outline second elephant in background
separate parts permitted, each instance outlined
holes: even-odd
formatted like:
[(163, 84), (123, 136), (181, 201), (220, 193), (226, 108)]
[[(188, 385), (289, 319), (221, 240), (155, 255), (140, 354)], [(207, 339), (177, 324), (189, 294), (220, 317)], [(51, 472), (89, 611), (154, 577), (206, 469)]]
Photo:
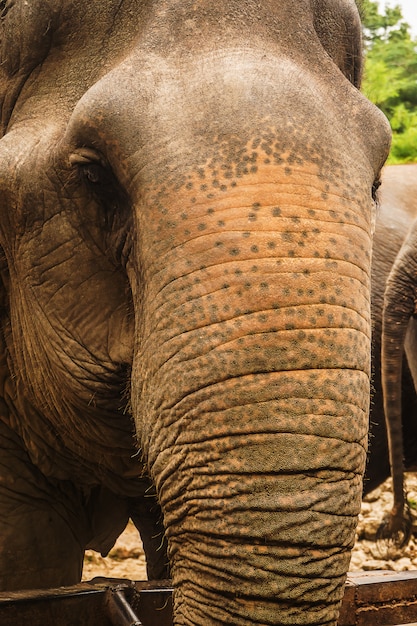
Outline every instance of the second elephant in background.
[(380, 484), (390, 473), (391, 463), (394, 485), (394, 509), (384, 532), (395, 535), (397, 544), (405, 543), (409, 534), (407, 515), (403, 518), (404, 505), (403, 468), (411, 469), (417, 465), (417, 396), (414, 385), (417, 381), (417, 322), (415, 318), (417, 293), (417, 220), (417, 171), (417, 165), (388, 166), (384, 169), (380, 208), (374, 240), (372, 279), (373, 355), (373, 390), (371, 408), (369, 453), (364, 485), (365, 494)]

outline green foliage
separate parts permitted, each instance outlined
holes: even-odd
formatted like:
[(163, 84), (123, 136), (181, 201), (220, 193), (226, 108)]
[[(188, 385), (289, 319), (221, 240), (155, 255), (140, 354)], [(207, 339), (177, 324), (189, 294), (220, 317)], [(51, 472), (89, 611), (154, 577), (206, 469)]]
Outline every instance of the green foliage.
[(417, 510), (417, 502), (415, 499), (411, 498), (407, 498), (407, 502), (409, 507), (413, 510)]
[(364, 77), (362, 88), (364, 94), (386, 114), (393, 130), (393, 141), (389, 162), (396, 163), (417, 161), (417, 41), (411, 37), (409, 26), (404, 20), (400, 6), (390, 7), (386, 6), (382, 14), (378, 2), (370, 0), (361, 0), (360, 9), (364, 30), (366, 54)]

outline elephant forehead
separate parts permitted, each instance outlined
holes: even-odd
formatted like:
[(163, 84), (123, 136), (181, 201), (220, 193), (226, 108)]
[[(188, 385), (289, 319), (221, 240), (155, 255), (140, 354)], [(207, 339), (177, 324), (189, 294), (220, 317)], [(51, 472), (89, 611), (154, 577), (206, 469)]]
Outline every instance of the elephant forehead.
[[(220, 165), (227, 168), (227, 160), (240, 154), (247, 160), (248, 143), (257, 138), (269, 157), (280, 158), (286, 155), (327, 163), (328, 170), (344, 155), (346, 162), (350, 159), (350, 177), (357, 177), (364, 168), (370, 178), (375, 177), (385, 153), (384, 124), (381, 131), (377, 130), (380, 120), (379, 116), (365, 101), (356, 89), (330, 63), (333, 81), (329, 82), (288, 56), (252, 48), (240, 48), (195, 56), (178, 67), (175, 60), (162, 59), (159, 55), (132, 56), (89, 89), (79, 101), (69, 122), (66, 137), (71, 151), (80, 146), (95, 145), (107, 158), (119, 177), (128, 185), (132, 179), (132, 171), (145, 172), (150, 165), (150, 179), (158, 184), (158, 169), (165, 176), (170, 169), (177, 180), (183, 166), (216, 159), (223, 161)], [(362, 138), (364, 122), (373, 127), (384, 145), (378, 139), (372, 146)], [(344, 99), (339, 98), (339, 87), (343, 87)]]

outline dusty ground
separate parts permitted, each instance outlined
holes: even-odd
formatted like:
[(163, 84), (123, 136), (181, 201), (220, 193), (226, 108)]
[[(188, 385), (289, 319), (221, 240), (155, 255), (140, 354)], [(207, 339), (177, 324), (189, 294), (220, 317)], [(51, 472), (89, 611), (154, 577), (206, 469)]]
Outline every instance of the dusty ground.
[(386, 555), (387, 549), (386, 544), (381, 544), (375, 541), (375, 535), (385, 512), (389, 512), (392, 505), (391, 483), (390, 479), (380, 487), (366, 497), (362, 505), (362, 509), (357, 530), (357, 541), (352, 556), (350, 571), (392, 570), (397, 571), (417, 570), (417, 510), (413, 507), (417, 506), (417, 474), (408, 472), (406, 482), (407, 498), (410, 505), (413, 518), (414, 535), (408, 545), (400, 551), (396, 551), (391, 547), (390, 554)]
[[(368, 495), (363, 503), (357, 532), (358, 538), (351, 560), (351, 571), (389, 570), (402, 571), (413, 569), (417, 569), (417, 537), (412, 539), (409, 544), (402, 552), (392, 553), (387, 557), (384, 553), (386, 548), (375, 541), (375, 535), (385, 511), (389, 511), (392, 501), (389, 480), (384, 485)], [(83, 580), (89, 580), (96, 576), (142, 580), (146, 580), (146, 571), (145, 560), (138, 534), (134, 526), (130, 523), (106, 558), (101, 557), (98, 553), (91, 551), (86, 552), (84, 563)], [(417, 474), (407, 474), (407, 488), (409, 501), (417, 501)], [(416, 517), (417, 527), (417, 511), (413, 511)]]
[(145, 559), (140, 538), (138, 532), (132, 522), (129, 523), (124, 532), (119, 538), (107, 557), (103, 558), (100, 554), (92, 550), (86, 551), (84, 560), (83, 575), (83, 580), (89, 580), (95, 577), (100, 576), (115, 578), (125, 578), (133, 580), (147, 580)]

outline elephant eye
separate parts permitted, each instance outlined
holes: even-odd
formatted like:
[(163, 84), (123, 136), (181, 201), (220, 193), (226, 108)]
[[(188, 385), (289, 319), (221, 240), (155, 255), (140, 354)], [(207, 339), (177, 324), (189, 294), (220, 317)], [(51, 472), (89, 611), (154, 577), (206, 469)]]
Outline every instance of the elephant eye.
[(101, 165), (92, 163), (88, 165), (80, 166), (80, 172), (83, 177), (89, 182), (95, 184), (99, 184), (100, 182), (104, 182), (104, 175), (103, 168)]
[(379, 189), (381, 185), (381, 181), (379, 177), (378, 179), (375, 180), (372, 186), (372, 198), (376, 203), (378, 200), (378, 189)]
[(102, 247), (112, 255), (116, 263), (120, 264), (122, 259), (128, 254), (126, 244), (130, 227), (130, 218), (131, 214), (128, 196), (118, 181), (111, 168), (102, 156), (95, 149), (85, 148), (80, 148), (69, 155), (69, 162), (76, 175), (75, 184), (81, 184), (84, 188), (80, 208), (84, 225), (89, 223), (91, 228), (99, 231), (105, 242)]
[(8, 2), (8, 0), (1, 0), (0, 3), (0, 19), (4, 19), (7, 14), (11, 7), (11, 6)]
[(69, 160), (70, 164), (78, 169), (81, 177), (88, 182), (96, 185), (101, 183), (105, 183), (108, 178), (106, 174), (107, 169), (103, 163), (103, 160), (98, 153), (91, 149), (87, 148), (83, 148), (76, 151), (70, 155)]

